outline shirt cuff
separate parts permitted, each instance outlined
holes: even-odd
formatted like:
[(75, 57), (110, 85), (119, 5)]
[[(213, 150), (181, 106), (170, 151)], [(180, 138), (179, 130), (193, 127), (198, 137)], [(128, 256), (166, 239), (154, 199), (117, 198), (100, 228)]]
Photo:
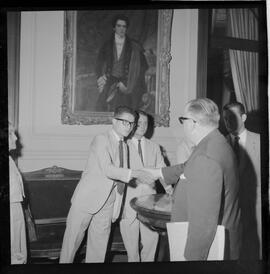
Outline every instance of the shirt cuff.
[(186, 179), (186, 176), (185, 178), (184, 174), (183, 172), (180, 176), (180, 179)]

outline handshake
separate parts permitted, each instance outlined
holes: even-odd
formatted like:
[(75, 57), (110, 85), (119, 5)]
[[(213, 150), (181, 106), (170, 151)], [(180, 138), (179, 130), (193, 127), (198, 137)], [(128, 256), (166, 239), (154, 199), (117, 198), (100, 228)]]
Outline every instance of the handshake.
[(134, 178), (141, 183), (145, 184), (149, 184), (150, 185), (154, 183), (157, 179), (162, 178), (162, 176), (161, 169), (159, 168), (156, 169), (152, 168), (142, 168), (144, 169), (136, 170), (132, 170), (131, 174), (131, 178)]

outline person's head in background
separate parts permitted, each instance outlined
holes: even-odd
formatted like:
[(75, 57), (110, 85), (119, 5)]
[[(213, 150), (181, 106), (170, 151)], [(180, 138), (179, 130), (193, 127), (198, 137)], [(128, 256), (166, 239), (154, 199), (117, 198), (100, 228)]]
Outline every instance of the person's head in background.
[(8, 126), (9, 134), (9, 151), (14, 150), (16, 149), (16, 145), (17, 137), (15, 133), (15, 129), (12, 123), (10, 121), (9, 124), (9, 128)]
[(207, 98), (198, 98), (200, 99), (195, 99), (188, 102), (185, 107), (184, 116), (179, 118), (180, 123), (184, 125), (184, 133), (187, 139), (191, 141), (192, 143), (196, 145), (207, 135), (213, 130), (218, 128), (220, 116), (218, 108), (216, 104), (211, 100)]
[(245, 122), (247, 118), (246, 112), (244, 106), (239, 102), (234, 102), (232, 103), (226, 104), (223, 108), (223, 117), (226, 128), (228, 132), (236, 136), (237, 135), (241, 134), (245, 129)]
[(146, 134), (148, 127), (148, 114), (145, 112), (141, 110), (138, 110), (137, 112), (138, 118), (137, 125), (136, 129), (134, 133), (134, 137), (139, 140)]
[(120, 106), (115, 109), (114, 114), (112, 121), (112, 125), (114, 130), (116, 133), (121, 139), (128, 136), (131, 132), (132, 131), (135, 124), (136, 114), (131, 108), (124, 106)]
[(113, 27), (113, 29), (115, 32), (115, 34), (122, 38), (124, 38), (126, 34), (128, 26), (129, 26), (129, 20), (127, 16), (121, 14), (116, 16), (115, 16), (112, 23)]

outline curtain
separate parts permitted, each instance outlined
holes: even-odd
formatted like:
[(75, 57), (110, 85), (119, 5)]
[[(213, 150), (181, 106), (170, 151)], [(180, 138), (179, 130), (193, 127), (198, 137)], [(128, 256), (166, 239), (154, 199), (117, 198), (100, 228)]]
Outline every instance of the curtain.
[(7, 12), (7, 45), (8, 51), (7, 55), (8, 61), (8, 118), (10, 122), (12, 122), (16, 130), (18, 129), (18, 122), (19, 100), (19, 76), (20, 42), (20, 12)]
[[(251, 52), (236, 50), (229, 50), (230, 61), (233, 81), (237, 101), (241, 102), (245, 107), (247, 112), (255, 111), (259, 109), (259, 89), (258, 91), (259, 56), (257, 52)], [(253, 40), (258, 40), (258, 30), (257, 9), (228, 9), (228, 35), (232, 37), (237, 38)]]

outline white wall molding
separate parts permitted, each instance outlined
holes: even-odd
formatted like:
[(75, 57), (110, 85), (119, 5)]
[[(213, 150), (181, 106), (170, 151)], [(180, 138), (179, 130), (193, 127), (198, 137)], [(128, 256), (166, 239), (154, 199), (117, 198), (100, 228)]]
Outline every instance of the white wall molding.
[[(55, 165), (72, 169), (83, 169), (87, 159), (90, 142), (94, 136), (109, 129), (110, 125), (62, 125), (61, 120), (63, 56), (64, 11), (36, 11), (32, 12), (21, 12), (21, 45), (19, 115), (19, 132), (23, 148), (22, 155), (19, 159), (19, 166), (23, 172)], [(170, 127), (163, 127), (155, 128), (153, 140), (158, 143), (164, 148), (171, 163), (175, 163), (177, 146), (183, 135), (183, 127), (178, 123), (178, 118), (183, 112), (185, 103), (196, 96), (197, 39), (198, 19), (198, 11), (194, 9), (186, 10), (178, 9), (174, 11), (172, 30), (171, 51), (172, 59), (170, 65)]]

